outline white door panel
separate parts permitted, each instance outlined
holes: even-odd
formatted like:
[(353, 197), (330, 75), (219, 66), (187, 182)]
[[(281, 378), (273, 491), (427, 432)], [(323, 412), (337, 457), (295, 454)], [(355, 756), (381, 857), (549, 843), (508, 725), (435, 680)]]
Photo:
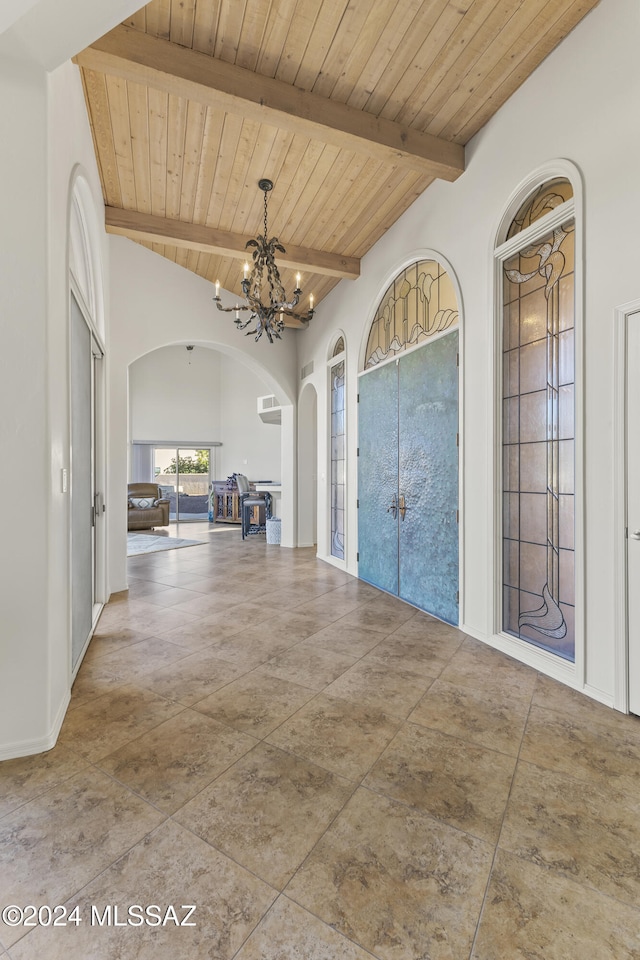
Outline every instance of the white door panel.
[(628, 598), (629, 662), (629, 709), (640, 716), (640, 312), (629, 316), (627, 334), (627, 516), (628, 535), (627, 544)]

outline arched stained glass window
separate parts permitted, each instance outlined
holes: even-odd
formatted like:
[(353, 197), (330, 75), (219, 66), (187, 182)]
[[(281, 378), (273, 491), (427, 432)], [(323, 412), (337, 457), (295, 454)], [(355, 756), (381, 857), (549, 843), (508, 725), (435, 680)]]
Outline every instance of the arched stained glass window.
[(569, 180), (558, 178), (544, 183), (531, 194), (520, 207), (510, 226), (507, 236), (508, 239), (522, 231), (566, 201), (573, 197), (573, 188)]
[(345, 343), (344, 339), (341, 335), (337, 340), (332, 352), (331, 356), (335, 357), (339, 355), (345, 351)]
[[(574, 496), (575, 322), (575, 226), (572, 207), (561, 224), (545, 228), (545, 218), (573, 195), (569, 181), (557, 179), (541, 184), (523, 203), (509, 229), (504, 253), (498, 252), (502, 267), (502, 341), (503, 363), (502, 393), (503, 531), (503, 631), (573, 661), (575, 654)], [(518, 249), (512, 238), (536, 222), (540, 230)]]
[(370, 368), (386, 359), (457, 325), (459, 319), (457, 298), (451, 279), (441, 264), (433, 260), (420, 260), (409, 266), (398, 275), (384, 293), (371, 326), (365, 354), (365, 369)]

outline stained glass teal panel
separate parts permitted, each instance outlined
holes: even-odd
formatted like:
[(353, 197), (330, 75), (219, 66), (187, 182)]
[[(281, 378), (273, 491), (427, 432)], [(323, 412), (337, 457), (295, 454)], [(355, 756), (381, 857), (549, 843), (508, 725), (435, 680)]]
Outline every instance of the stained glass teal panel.
[(398, 532), (395, 512), (387, 510), (393, 501), (397, 502), (398, 464), (398, 384), (396, 363), (391, 363), (373, 370), (359, 379), (359, 432), (358, 487), (359, 577), (391, 593), (398, 594)]
[(443, 620), (458, 624), (458, 441), (458, 332), (456, 331), (414, 352), (404, 355), (399, 362), (399, 497), (404, 497), (406, 512), (399, 522), (399, 596)]

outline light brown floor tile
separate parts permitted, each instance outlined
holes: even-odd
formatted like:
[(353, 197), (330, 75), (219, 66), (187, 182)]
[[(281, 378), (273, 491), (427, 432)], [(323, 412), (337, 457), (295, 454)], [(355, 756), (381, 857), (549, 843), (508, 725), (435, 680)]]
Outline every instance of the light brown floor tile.
[(69, 710), (112, 691), (123, 684), (122, 679), (114, 675), (113, 670), (99, 660), (88, 660), (84, 659), (72, 687)]
[(416, 636), (408, 636), (398, 631), (383, 639), (365, 659), (365, 662), (376, 663), (394, 670), (403, 669), (430, 677), (438, 677), (460, 645), (460, 641), (447, 638), (432, 638), (427, 634)]
[(454, 626), (420, 611), (414, 611), (414, 616), (400, 625), (395, 632), (398, 636), (419, 639), (428, 637), (433, 644), (441, 646), (443, 653), (447, 651), (453, 652), (453, 648), (459, 648), (461, 644), (469, 639), (461, 630)]
[(187, 655), (187, 651), (181, 646), (156, 637), (151, 637), (143, 641), (107, 655), (100, 659), (101, 666), (126, 682), (134, 682), (145, 677), (151, 672), (181, 659)]
[(408, 808), (360, 788), (321, 840), (286, 889), (286, 895), (383, 960), (406, 960), (419, 957), (431, 960), (457, 960), (469, 954), (494, 851), (490, 846)]
[(527, 723), (521, 749), (521, 758), (544, 768), (561, 772), (582, 780), (591, 780), (608, 785), (612, 790), (628, 792), (635, 796), (640, 795), (640, 741), (634, 734), (616, 736), (609, 725), (592, 724), (588, 726), (561, 713), (532, 706)]
[(529, 707), (526, 699), (497, 694), (487, 696), (483, 690), (451, 683), (436, 679), (409, 717), (410, 721), (509, 755), (517, 756), (522, 738)]
[(379, 644), (383, 638), (378, 634), (360, 628), (345, 626), (341, 619), (319, 630), (298, 645), (300, 649), (320, 649), (352, 657), (356, 659), (363, 656)]
[(112, 628), (105, 625), (100, 621), (86, 652), (83, 663), (87, 663), (100, 658), (147, 639), (151, 635), (151, 631), (135, 630), (124, 625), (125, 621)]
[[(69, 911), (78, 905), (80, 916), (87, 918), (78, 928), (42, 928), (30, 934), (14, 947), (15, 960), (35, 960), (38, 956), (50, 960), (175, 960), (180, 957), (186, 960), (230, 960), (268, 908), (276, 894), (270, 887), (176, 824), (168, 821), (131, 850), (84, 890), (81, 897), (68, 902)], [(189, 913), (181, 905), (195, 904), (197, 908), (188, 921), (195, 926), (177, 926), (170, 922), (163, 926), (90, 926), (91, 906), (97, 905), (101, 914), (107, 904), (118, 905), (120, 918), (126, 918), (128, 904), (157, 904), (163, 909), (172, 903), (181, 921)]]
[(186, 710), (156, 727), (151, 731), (100, 760), (98, 766), (166, 813), (172, 814), (253, 747), (257, 744), (254, 738), (229, 728), (195, 711)]
[(166, 589), (145, 595), (144, 599), (148, 602), (161, 607), (172, 607), (180, 604), (188, 612), (197, 612), (188, 610), (187, 602), (199, 599), (201, 595), (191, 590), (181, 587), (170, 587), (163, 585)]
[(129, 617), (129, 621), (134, 628), (140, 630), (145, 629), (155, 636), (160, 631), (166, 631), (194, 621), (198, 617), (172, 608), (159, 609), (155, 604), (147, 603), (145, 612), (136, 613)]
[(386, 747), (398, 728), (400, 722), (375, 709), (323, 694), (319, 694), (269, 736), (268, 741), (282, 748), (319, 764), (329, 770), (355, 781), (359, 781)]
[(638, 956), (640, 937), (640, 912), (572, 881), (554, 875), (543, 868), (500, 851), (494, 868), (478, 936), (472, 956), (474, 960), (583, 960), (630, 960)]
[(360, 598), (341, 595), (336, 589), (331, 591), (317, 598), (307, 601), (296, 608), (296, 612), (317, 616), (323, 620), (323, 625), (337, 620), (361, 606), (364, 601)]
[(219, 639), (239, 633), (249, 627), (263, 623), (274, 617), (279, 611), (273, 607), (256, 602), (243, 602), (203, 618), (201, 622), (214, 628)]
[(272, 631), (280, 630), (281, 635), (285, 635), (291, 639), (292, 644), (300, 642), (313, 635), (327, 626), (327, 618), (319, 613), (303, 611), (302, 607), (297, 607), (279, 614), (265, 625)]
[[(28, 903), (54, 905), (65, 901), (163, 820), (163, 815), (104, 774), (95, 770), (85, 770), (14, 811), (0, 821), (0, 903), (24, 905)], [(8, 947), (25, 932), (19, 928), (10, 928), (0, 922), (0, 936)]]
[(158, 636), (167, 641), (186, 648), (191, 652), (198, 651), (210, 647), (226, 635), (225, 631), (220, 629), (217, 623), (211, 623), (207, 617), (164, 631), (158, 631)]
[(87, 766), (86, 761), (59, 744), (47, 752), (23, 758), (0, 761), (0, 818), (37, 796), (47, 791), (75, 775)]
[(230, 662), (237, 663), (246, 669), (250, 669), (266, 662), (275, 656), (288, 650), (296, 641), (291, 639), (287, 631), (280, 626), (272, 626), (273, 621), (269, 620), (265, 622), (247, 627), (239, 633), (219, 639), (209, 647), (212, 652)]
[(608, 727), (614, 735), (636, 736), (640, 740), (640, 717), (632, 715), (625, 715), (602, 704), (585, 695), (543, 675), (538, 675), (532, 701), (535, 705), (567, 715), (584, 724), (596, 723)]
[(67, 714), (60, 735), (60, 742), (87, 759), (95, 760), (106, 755), (125, 743), (143, 734), (183, 709), (181, 705), (157, 696), (141, 687), (126, 685), (76, 708)]
[(223, 660), (206, 648), (202, 651), (193, 653), (140, 679), (140, 684), (160, 696), (191, 706), (242, 675), (245, 671), (244, 667)]
[(442, 679), (452, 683), (483, 690), (486, 695), (507, 695), (524, 699), (530, 701), (535, 685), (537, 675), (535, 670), (477, 641), (467, 638), (440, 675)]
[(379, 589), (361, 580), (352, 577), (348, 582), (341, 586), (335, 588), (335, 594), (345, 597), (356, 598), (364, 602), (377, 599), (384, 595)]
[(562, 774), (555, 773), (521, 762), (516, 775), (500, 840), (500, 846), (524, 858), (606, 893), (633, 906), (640, 904), (640, 797), (620, 794), (598, 784), (579, 782)]
[(201, 618), (221, 613), (243, 602), (243, 595), (237, 591), (220, 588), (217, 592), (199, 593), (190, 590), (190, 596), (178, 604), (177, 609)]
[(404, 669), (392, 669), (379, 663), (371, 662), (364, 658), (347, 671), (338, 679), (324, 690), (327, 695), (341, 697), (355, 703), (379, 710), (400, 718), (406, 718), (433, 682), (433, 678)]
[(371, 960), (371, 954), (366, 952), (332, 928), (281, 895), (237, 955), (237, 960), (306, 960)]
[(515, 759), (446, 735), (407, 723), (391, 742), (365, 779), (364, 785), (417, 808), (464, 831), (496, 844), (515, 767)]
[(344, 673), (355, 662), (353, 657), (348, 656), (318, 649), (301, 648), (297, 645), (265, 663), (262, 669), (264, 673), (302, 685), (316, 691), (321, 690)]
[(353, 785), (317, 766), (266, 744), (260, 744), (176, 814), (178, 821), (266, 881), (280, 889), (285, 884), (352, 793)]
[(245, 675), (206, 698), (197, 702), (194, 706), (196, 710), (233, 728), (250, 734), (258, 738), (263, 738), (294, 713), (313, 696), (313, 691), (306, 687), (273, 677), (264, 673), (259, 669)]
[[(128, 579), (129, 586), (128, 591), (125, 592), (127, 599), (145, 599), (149, 602), (153, 596), (173, 589), (166, 584), (162, 584), (149, 580), (137, 579), (130, 577)], [(114, 595), (111, 596), (109, 603), (114, 602)]]
[(416, 612), (412, 608), (406, 607), (410, 614), (394, 609), (386, 609), (382, 606), (375, 606), (371, 603), (367, 603), (358, 607), (353, 611), (342, 617), (341, 622), (346, 626), (364, 629), (386, 636), (394, 631), (410, 617)]

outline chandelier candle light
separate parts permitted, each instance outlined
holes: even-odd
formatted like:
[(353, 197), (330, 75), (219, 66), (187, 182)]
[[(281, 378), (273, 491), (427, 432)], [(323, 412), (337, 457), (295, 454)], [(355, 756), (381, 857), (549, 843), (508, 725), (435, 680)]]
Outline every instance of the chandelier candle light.
[[(309, 310), (303, 314), (295, 313), (302, 292), (300, 288), (301, 274), (296, 273), (296, 286), (291, 300), (287, 301), (285, 292), (275, 260), (275, 251), (286, 252), (276, 236), (268, 240), (267, 204), (268, 194), (274, 187), (270, 179), (261, 179), (257, 184), (264, 193), (264, 235), (248, 241), (245, 247), (252, 248), (253, 267), (246, 261), (244, 265), (244, 277), (241, 286), (247, 304), (237, 304), (233, 307), (223, 307), (219, 295), (221, 282), (215, 281), (216, 293), (214, 300), (219, 310), (236, 313), (235, 324), (241, 331), (255, 320), (255, 327), (246, 334), (255, 334), (256, 343), (265, 331), (270, 344), (275, 337), (280, 340), (286, 317), (292, 317), (306, 325), (314, 316), (313, 293), (309, 298)], [(240, 311), (250, 311), (248, 320), (241, 320)], [(263, 302), (263, 293), (267, 302)]]

